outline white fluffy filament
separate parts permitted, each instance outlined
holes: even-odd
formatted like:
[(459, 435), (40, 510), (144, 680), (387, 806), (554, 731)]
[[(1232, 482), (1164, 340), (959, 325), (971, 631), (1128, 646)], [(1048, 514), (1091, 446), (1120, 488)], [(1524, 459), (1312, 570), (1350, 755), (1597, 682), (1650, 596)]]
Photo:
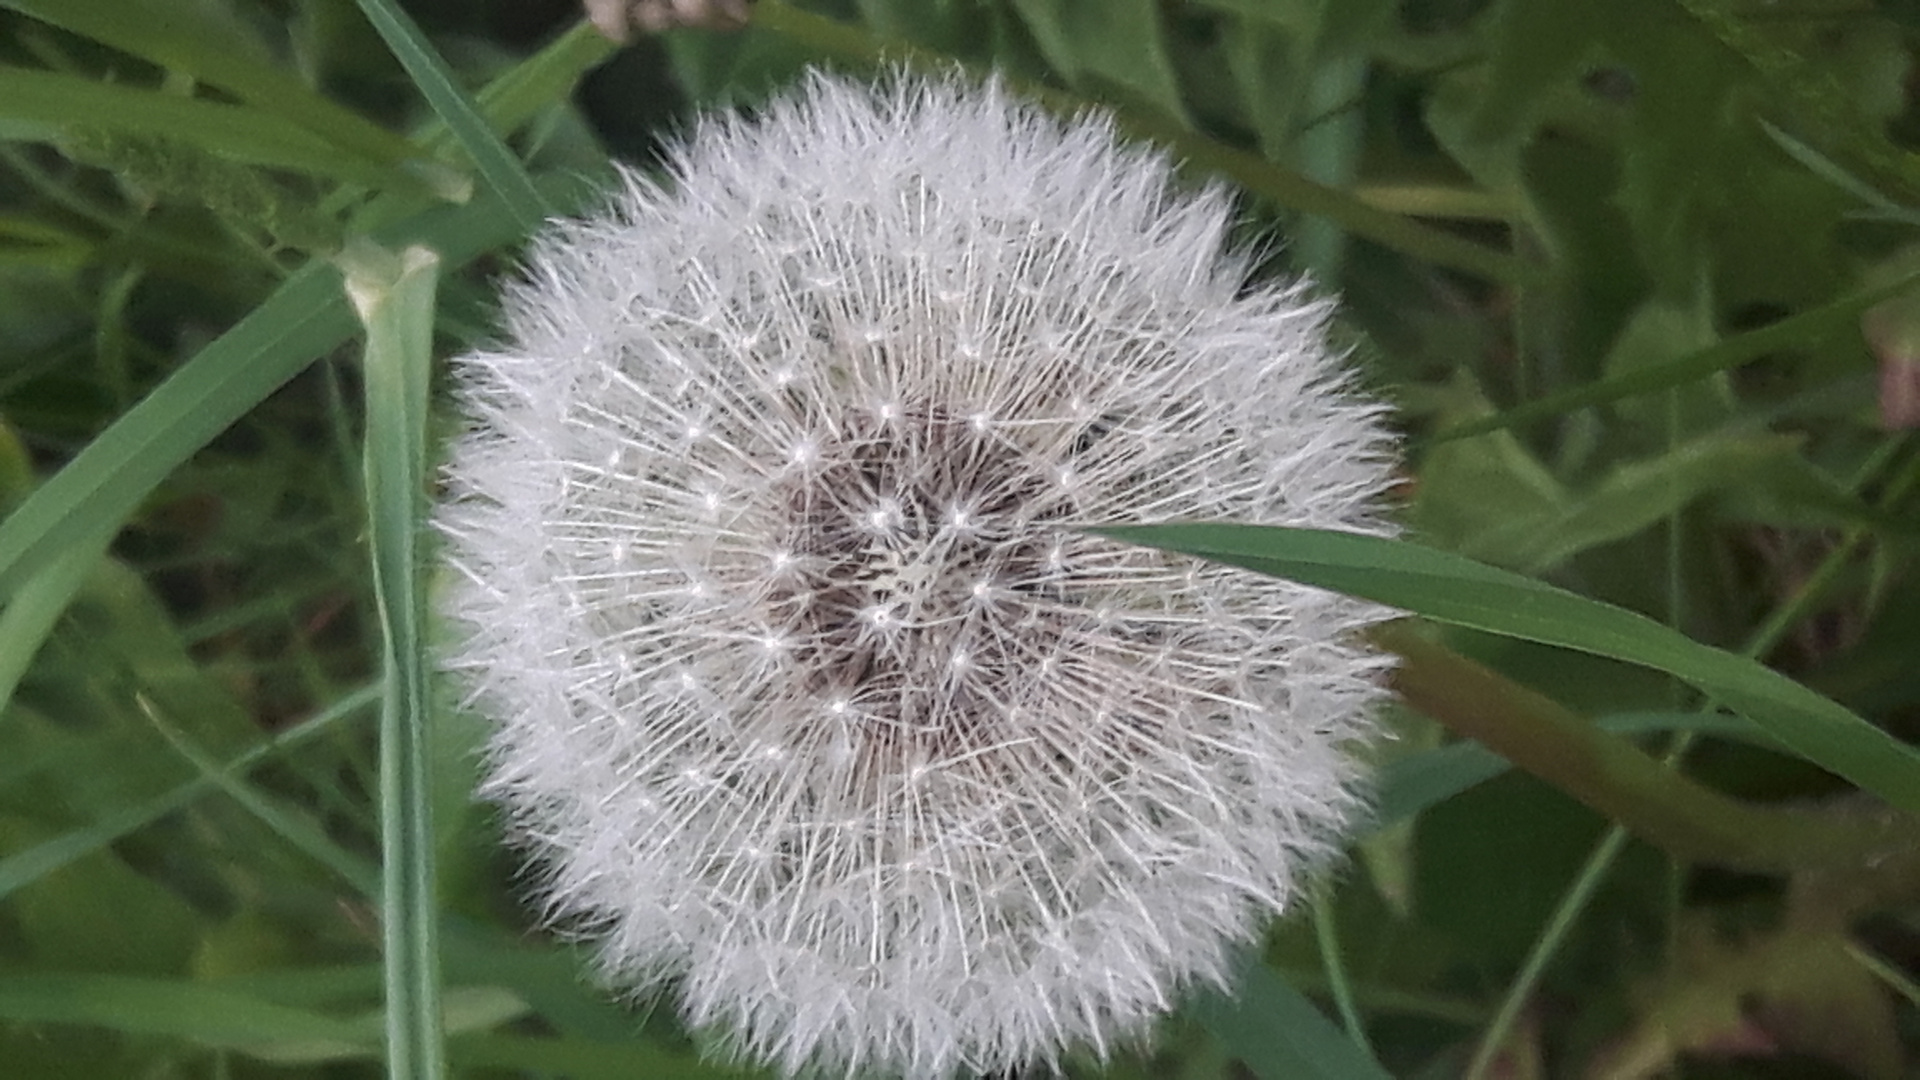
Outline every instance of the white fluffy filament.
[(1370, 734), (1382, 662), (1355, 640), (1384, 610), (1339, 596), (1091, 538), (1076, 525), (1217, 519), (1388, 532), (1375, 510), (1391, 473), (1379, 408), (1354, 396), (1322, 337), (1329, 308), (1294, 286), (1247, 285), (1245, 259), (1223, 250), (1231, 207), (1222, 192), (1180, 193), (1163, 158), (1119, 146), (1102, 120), (1055, 121), (993, 87), (901, 76), (880, 89), (820, 76), (752, 121), (710, 121), (677, 154), (670, 191), (634, 176), (607, 216), (556, 226), (507, 297), (508, 343), (458, 365), (472, 430), (454, 448), (440, 524), (459, 574), (444, 607), (463, 634), (450, 659), (496, 726), (489, 789), (538, 851), (552, 910), (594, 934), (609, 979), (635, 993), (676, 985), (689, 1023), (719, 1026), (737, 1050), (786, 1070), (938, 1077), (1049, 1062), (1072, 1043), (1103, 1053), (1168, 1008), (1183, 984), (1222, 979), (1229, 945), (1248, 940), (1332, 852), (1357, 805), (1351, 743)]

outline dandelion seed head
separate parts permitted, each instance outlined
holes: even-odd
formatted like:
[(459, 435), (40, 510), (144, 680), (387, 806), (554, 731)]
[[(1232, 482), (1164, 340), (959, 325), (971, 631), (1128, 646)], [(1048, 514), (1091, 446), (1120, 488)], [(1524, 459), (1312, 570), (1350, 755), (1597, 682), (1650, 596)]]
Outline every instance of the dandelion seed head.
[(994, 86), (902, 76), (878, 88), (819, 75), (751, 120), (710, 120), (675, 155), (667, 187), (633, 174), (606, 214), (554, 227), (508, 294), (505, 344), (458, 363), (471, 430), (454, 446), (439, 523), (457, 568), (443, 608), (461, 631), (448, 660), (495, 723), (488, 788), (536, 852), (551, 912), (594, 938), (606, 979), (635, 995), (671, 987), (689, 1024), (714, 1027), (737, 1052), (794, 1074), (944, 1076), (1007, 1071), (1140, 1036), (1189, 984), (1222, 982), (1230, 958), (1334, 853), (1359, 804), (1353, 744), (1370, 736), (1383, 663), (1357, 637), (1387, 612), (1359, 601), (1096, 538), (1081, 525), (1220, 519), (1389, 533), (1379, 513), (1392, 451), (1376, 406), (1358, 397), (1322, 335), (1330, 307), (1297, 285), (1247, 284), (1247, 261), (1224, 246), (1232, 207), (1220, 190), (1181, 191), (1161, 156), (1120, 145), (1102, 119), (1053, 120)]

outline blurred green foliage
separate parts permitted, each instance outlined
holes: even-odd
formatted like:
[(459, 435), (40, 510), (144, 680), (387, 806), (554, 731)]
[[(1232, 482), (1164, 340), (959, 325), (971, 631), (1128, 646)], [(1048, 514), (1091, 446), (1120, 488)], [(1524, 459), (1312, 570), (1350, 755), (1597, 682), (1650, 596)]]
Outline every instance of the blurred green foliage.
[[(379, 653), (358, 456), (363, 422), (348, 312), (327, 259), (346, 235), (435, 242), (449, 258), (437, 335), (448, 352), (485, 338), (491, 282), (510, 268), (531, 205), (582, 206), (616, 154), (645, 167), (697, 109), (747, 107), (812, 63), (870, 65), (882, 54), (995, 69), (1052, 102), (1107, 104), (1134, 130), (1172, 138), (1196, 181), (1224, 174), (1245, 191), (1244, 230), (1274, 273), (1304, 272), (1343, 296), (1355, 355), (1408, 434), (1404, 518), (1417, 539), (1650, 615), (1701, 641), (1760, 657), (1909, 742), (1920, 736), (1920, 439), (1920, 289), (1912, 280), (1920, 229), (1920, 8), (1904, 0), (896, 0), (765, 3), (747, 31), (682, 28), (614, 52), (561, 0), (407, 3), (445, 67), (398, 60), (352, 0), (0, 0), (0, 505), (0, 874), (0, 1076), (346, 1078), (380, 1073), (377, 774), (370, 692)], [(1319, 913), (1277, 926), (1237, 1002), (1201, 996), (1169, 1021), (1156, 1047), (1073, 1072), (1121, 1077), (1453, 1076), (1477, 1060), (1505, 1076), (1798, 1075), (1895, 1080), (1920, 1068), (1920, 895), (1862, 914), (1820, 880), (1784, 882), (1677, 864), (1550, 788), (1455, 745), (1410, 711), (1383, 757), (1389, 819), (1362, 840)], [(450, 1056), (462, 1076), (719, 1077), (665, 1008), (619, 1006), (582, 983), (574, 950), (538, 935), (489, 810), (470, 801), (479, 728), (449, 699), (433, 733)], [(1455, 647), (1593, 717), (1657, 712), (1656, 730), (1699, 730), (1686, 767), (1743, 799), (1848, 798), (1838, 780), (1782, 752), (1735, 739), (1673, 680), (1608, 661), (1462, 632)], [(444, 121), (455, 89), (476, 93), (470, 126)], [(490, 121), (514, 154), (486, 157)]]

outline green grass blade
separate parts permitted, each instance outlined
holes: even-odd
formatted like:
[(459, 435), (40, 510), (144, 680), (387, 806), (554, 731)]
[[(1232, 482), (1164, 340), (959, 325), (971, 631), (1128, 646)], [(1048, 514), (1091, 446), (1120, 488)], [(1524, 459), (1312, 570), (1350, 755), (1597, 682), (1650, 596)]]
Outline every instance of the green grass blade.
[(284, 807), (273, 797), (261, 791), (242, 778), (222, 772), (214, 760), (150, 704), (142, 701), (149, 719), (176, 752), (200, 771), (201, 777), (228, 796), (295, 848), (353, 885), (362, 895), (377, 896), (381, 887), (379, 871), (328, 835), (307, 810)]
[(127, 835), (185, 807), (225, 781), (235, 781), (249, 769), (327, 730), (377, 699), (377, 688), (370, 687), (348, 694), (318, 714), (206, 771), (200, 776), (94, 823), (0, 858), (0, 899), (60, 868), (101, 849)]
[(1339, 937), (1337, 915), (1331, 894), (1331, 882), (1323, 879), (1314, 883), (1311, 901), (1311, 920), (1327, 986), (1348, 1039), (1371, 1060), (1378, 1061), (1356, 1000)]
[(702, 1062), (696, 1055), (662, 1049), (641, 1041), (607, 1043), (565, 1038), (543, 1038), (504, 1034), (475, 1034), (453, 1040), (450, 1051), (454, 1060), (465, 1067), (566, 1076), (576, 1080), (633, 1080), (637, 1078), (670, 1077), (680, 1080), (742, 1080), (773, 1075), (767, 1072), (743, 1070)]
[(46, 567), (27, 581), (0, 613), (0, 712), (3, 712), (33, 660), (63, 612), (106, 552), (111, 535), (95, 534), (85, 543), (60, 551)]
[(379, 164), (392, 165), (423, 157), (414, 144), (316, 93), (280, 65), (230, 18), (221, 18), (212, 6), (176, 3), (171, 0), (90, 0), (83, 4), (67, 0), (0, 0), (0, 5), (229, 91), (233, 95), (310, 131), (351, 154)]
[(1758, 121), (1760, 128), (1787, 154), (1818, 177), (1873, 208), (1876, 213), (1885, 219), (1911, 225), (1920, 225), (1920, 210), (1901, 205), (1843, 168), (1829, 157), (1763, 119)]
[[(370, 1031), (360, 1017), (335, 1018), (280, 999), (316, 996), (297, 992), (300, 981), (320, 981), (323, 1002), (343, 975), (355, 992), (362, 986), (359, 969), (271, 972), (261, 992), (254, 991), (252, 978), (225, 979), (215, 982), (108, 975), (29, 974), (0, 976), (0, 1020), (26, 1024), (74, 1024), (136, 1034), (172, 1037), (210, 1048), (236, 1050), (262, 1060), (284, 1063), (363, 1059), (377, 1055), (377, 1029)], [(640, 1041), (600, 1042), (569, 1038), (536, 1038), (476, 1031), (453, 1039), (452, 1056), (467, 1067), (525, 1070), (618, 1080), (642, 1076), (672, 1076), (695, 1080), (739, 1080), (764, 1074), (705, 1064), (692, 1054), (661, 1049)], [(468, 991), (468, 997), (499, 998), (498, 990), (479, 986)], [(493, 1026), (483, 1014), (476, 1018), (480, 1025)]]
[[(252, 313), (185, 364), (95, 440), (0, 523), (0, 598), (12, 595), (59, 552), (111, 534), (173, 469), (316, 359), (346, 341), (355, 324), (332, 267), (320, 263), (299, 270)], [(421, 241), (439, 250), (449, 264), (460, 264), (523, 234), (492, 199), (466, 206), (435, 208), (395, 230), (400, 239)]]
[(206, 1046), (245, 1050), (275, 1043), (328, 1044), (351, 1051), (361, 1038), (354, 1025), (311, 1012), (259, 1000), (192, 981), (88, 974), (18, 974), (0, 976), (0, 1018), (14, 1023), (73, 1024), (99, 1027), (125, 1032), (176, 1037)]
[(1845, 946), (1846, 953), (1909, 1003), (1916, 1008), (1920, 1008), (1920, 984), (1899, 968), (1858, 944), (1850, 942)]
[(220, 778), (237, 778), (253, 767), (324, 732), (373, 702), (377, 691), (371, 685), (329, 705), (322, 712), (235, 756), (220, 767), (103, 819), (0, 859), (0, 899), (59, 869), (183, 808), (218, 786)]
[[(475, 96), (477, 105), (493, 131), (516, 131), (544, 107), (565, 100), (584, 74), (611, 56), (619, 47), (584, 20), (489, 84)], [(416, 129), (416, 137), (423, 146), (438, 148), (453, 142), (452, 132), (437, 115)]]
[(1607, 829), (1555, 906), (1552, 915), (1530, 947), (1520, 969), (1481, 1035), (1462, 1080), (1488, 1080), (1500, 1052), (1507, 1046), (1511, 1034), (1550, 963), (1560, 953), (1581, 915), (1585, 912), (1629, 837), (1628, 831), (1616, 823)]
[(475, 164), (486, 184), (504, 201), (525, 232), (532, 232), (554, 213), (519, 160), (495, 132), (469, 95), (457, 85), (452, 72), (408, 15), (392, 0), (358, 0), (359, 6), (413, 80), (435, 113), (444, 121)]
[(327, 267), (313, 266), (296, 273), (250, 315), (188, 362), (111, 426), (0, 524), (0, 597), (13, 594), (59, 552), (109, 537), (147, 494), (178, 465), (312, 361), (345, 340), (354, 325)]
[(263, 109), (182, 97), (159, 91), (107, 83), (63, 73), (0, 65), (0, 138), (58, 142), (83, 132), (99, 132), (125, 137), (174, 139), (235, 161), (290, 170), (377, 187), (420, 190), (425, 186), (420, 177), (391, 163), (352, 153)]
[(1753, 660), (1701, 644), (1642, 615), (1445, 552), (1402, 541), (1331, 531), (1223, 524), (1106, 527), (1095, 531), (1113, 538), (1190, 554), (1381, 602), (1446, 623), (1614, 658), (1669, 673), (1755, 721), (1788, 748), (1902, 809), (1920, 814), (1920, 754), (1836, 703)]
[[(565, 1034), (604, 1043), (617, 1043), (633, 1035), (632, 1018), (613, 1002), (581, 982), (580, 973), (589, 961), (566, 946), (531, 947), (509, 932), (446, 913), (441, 919), (447, 974), (464, 982), (506, 985)], [(178, 752), (202, 771), (202, 784), (217, 787), (279, 837), (332, 872), (366, 899), (378, 903), (384, 886), (379, 867), (332, 838), (300, 808), (248, 784), (232, 769), (224, 770), (155, 715), (156, 724)], [(357, 706), (379, 695), (383, 687), (374, 687), (355, 697)]]
[(351, 1004), (377, 999), (381, 991), (383, 974), (378, 964), (344, 964), (319, 967), (287, 967), (219, 975), (209, 980), (211, 985), (265, 1001), (302, 1008)]
[(1247, 963), (1234, 982), (1235, 997), (1208, 991), (1194, 1005), (1195, 1014), (1228, 1052), (1242, 1061), (1260, 1080), (1391, 1080), (1390, 1075), (1307, 1000), (1264, 964)]
[(1731, 337), (1673, 360), (1581, 385), (1493, 415), (1456, 425), (1435, 434), (1428, 443), (1444, 442), (1511, 428), (1580, 409), (1684, 385), (1774, 352), (1796, 348), (1835, 334), (1857, 334), (1860, 314), (1880, 303), (1920, 284), (1920, 272), (1914, 272), (1882, 285), (1858, 289), (1838, 299), (1761, 328)]
[[(172, 1037), (210, 1048), (236, 1050), (262, 1060), (285, 1063), (364, 1059), (377, 1054), (377, 1042), (359, 1018), (336, 1018), (276, 999), (303, 995), (250, 992), (252, 979), (228, 979), (215, 982), (110, 975), (27, 974), (0, 976), (0, 1020), (26, 1024), (74, 1024), (136, 1034)], [(587, 1078), (680, 1077), (686, 1080), (739, 1080), (764, 1074), (705, 1064), (694, 1055), (657, 1048), (643, 1042), (600, 1042), (569, 1038), (538, 1038), (477, 1031), (454, 1039), (451, 1053), (462, 1065), (474, 1068), (528, 1070)], [(271, 981), (284, 985), (318, 978), (324, 984), (339, 982), (338, 973), (323, 969), (271, 973)], [(360, 972), (351, 969), (344, 973), (358, 989)], [(474, 994), (499, 995), (487, 988), (475, 988)]]
[(367, 243), (342, 255), (346, 288), (367, 331), (364, 374), (367, 407), (366, 490), (372, 544), (374, 585), (382, 627), (384, 683), (381, 717), (382, 903), (385, 953), (388, 1075), (395, 1080), (435, 1080), (445, 1074), (445, 1045), (441, 1018), (435, 861), (424, 596), (416, 576), (425, 487), (425, 436), (438, 256), (417, 246), (396, 257)]

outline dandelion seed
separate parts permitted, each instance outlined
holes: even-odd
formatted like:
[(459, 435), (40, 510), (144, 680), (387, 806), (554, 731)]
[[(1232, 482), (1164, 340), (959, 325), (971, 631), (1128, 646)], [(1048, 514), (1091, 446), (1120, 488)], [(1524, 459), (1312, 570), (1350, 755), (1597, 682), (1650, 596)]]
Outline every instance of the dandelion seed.
[(1334, 855), (1358, 804), (1352, 745), (1370, 735), (1383, 663), (1356, 640), (1386, 612), (1365, 603), (1087, 536), (1081, 524), (1217, 519), (1388, 532), (1376, 509), (1389, 480), (1390, 440), (1322, 340), (1329, 307), (1297, 286), (1247, 285), (1247, 261), (1224, 247), (1232, 207), (1222, 191), (1181, 192), (1162, 157), (1119, 145), (1104, 120), (1056, 121), (991, 87), (900, 76), (878, 90), (821, 75), (753, 120), (709, 121), (676, 156), (670, 189), (633, 175), (607, 215), (555, 227), (507, 298), (507, 344), (458, 365), (472, 430), (454, 447), (440, 522), (457, 568), (444, 610), (462, 629), (450, 659), (495, 723), (488, 788), (537, 852), (551, 908), (597, 939), (606, 979), (633, 994), (672, 989), (688, 1022), (785, 1071), (937, 1078), (1046, 1064), (1074, 1044), (1102, 1053), (1143, 1032), (1188, 984), (1222, 982), (1231, 950), (1295, 900), (1305, 876)]

